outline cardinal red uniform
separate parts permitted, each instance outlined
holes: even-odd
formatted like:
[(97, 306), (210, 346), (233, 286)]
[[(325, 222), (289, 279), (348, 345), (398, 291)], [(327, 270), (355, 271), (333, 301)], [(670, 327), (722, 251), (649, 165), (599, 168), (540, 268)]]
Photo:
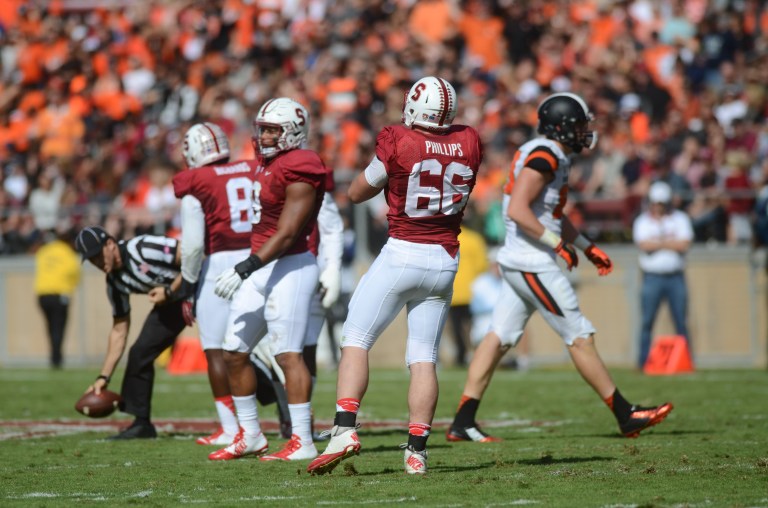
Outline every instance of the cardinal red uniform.
[(309, 237), (315, 225), (325, 190), (326, 168), (319, 156), (313, 150), (295, 149), (281, 153), (270, 159), (258, 161), (253, 174), (253, 209), (251, 243), (251, 252), (255, 253), (277, 230), (277, 224), (285, 204), (287, 187), (295, 183), (307, 183), (315, 189), (316, 199), (313, 213), (295, 243), (279, 258), (253, 273), (241, 286), (231, 304), (224, 347), (227, 351), (250, 352), (263, 336), (268, 335), (273, 354), (302, 351), (311, 298), (317, 288), (318, 270), (315, 257), (309, 250)]
[(476, 173), (482, 160), (482, 149), (477, 132), (471, 127), (455, 125), (442, 134), (431, 136), (400, 126), (385, 127), (377, 137), (376, 156), (386, 167), (389, 179), (385, 195), (389, 206), (388, 217), (390, 237), (416, 243), (441, 244), (452, 256), (458, 252), (458, 236), (465, 206), (475, 182)]
[(187, 228), (204, 229), (194, 233), (198, 238), (202, 237), (206, 257), (201, 267), (196, 302), (196, 314), (203, 349), (220, 349), (226, 329), (229, 302), (216, 296), (214, 292), (216, 278), (220, 273), (232, 267), (248, 255), (251, 233), (253, 174), (255, 163), (241, 161), (227, 164), (205, 166), (180, 172), (173, 177), (173, 184), (176, 197), (182, 199), (189, 195), (195, 200), (192, 205), (183, 203), (183, 207), (191, 206), (189, 214), (194, 218), (184, 218), (184, 235), (190, 234)]
[(190, 194), (199, 201), (205, 214), (205, 254), (247, 248), (250, 244), (252, 204), (252, 173), (257, 164), (251, 162), (242, 161), (221, 165), (213, 165), (185, 171), (176, 174), (173, 179), (174, 192), (178, 199)]
[(254, 215), (251, 239), (251, 249), (254, 254), (277, 230), (277, 224), (285, 202), (285, 193), (288, 185), (299, 182), (308, 183), (316, 189), (316, 201), (313, 214), (295, 243), (283, 256), (309, 251), (309, 237), (316, 224), (316, 219), (324, 196), (327, 169), (318, 155), (310, 150), (297, 149), (283, 153), (256, 166), (254, 180)]
[[(407, 303), (409, 333), (406, 354), (406, 363), (435, 362), (440, 338), (451, 299), (453, 282), (458, 264), (458, 236), (464, 209), (476, 180), (476, 175), (482, 160), (482, 147), (477, 132), (470, 127), (455, 124), (438, 135), (399, 126), (386, 127), (379, 133), (376, 143), (376, 158), (366, 171), (372, 173), (371, 179), (386, 179), (384, 194), (388, 204), (389, 240), (356, 289), (350, 303), (348, 319), (345, 323), (343, 347), (352, 346), (370, 349), (377, 338)], [(386, 170), (386, 178), (380, 174)]]

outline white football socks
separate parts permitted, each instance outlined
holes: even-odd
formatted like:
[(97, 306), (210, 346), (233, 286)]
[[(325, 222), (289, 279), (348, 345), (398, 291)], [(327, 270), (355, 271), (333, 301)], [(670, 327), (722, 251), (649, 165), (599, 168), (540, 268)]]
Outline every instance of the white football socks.
[(252, 435), (258, 435), (261, 431), (260, 424), (258, 418), (258, 412), (256, 400), (256, 394), (242, 397), (238, 396), (232, 396), (236, 410), (239, 423), (246, 433)]
[(302, 442), (308, 444), (313, 442), (311, 431), (311, 405), (309, 401), (305, 403), (297, 404), (288, 404), (289, 411), (292, 425), (292, 433), (298, 436)]
[(222, 428), (225, 434), (233, 436), (237, 434), (239, 426), (235, 410), (234, 402), (231, 396), (224, 397), (215, 398), (215, 405)]

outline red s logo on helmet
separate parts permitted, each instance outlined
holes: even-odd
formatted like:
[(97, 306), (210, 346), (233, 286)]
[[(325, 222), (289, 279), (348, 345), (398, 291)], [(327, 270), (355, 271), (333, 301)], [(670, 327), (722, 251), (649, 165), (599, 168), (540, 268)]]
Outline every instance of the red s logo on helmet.
[(424, 83), (419, 83), (415, 88), (414, 94), (411, 96), (411, 100), (416, 101), (420, 98), (421, 92), (425, 90), (426, 88), (426, 84)]

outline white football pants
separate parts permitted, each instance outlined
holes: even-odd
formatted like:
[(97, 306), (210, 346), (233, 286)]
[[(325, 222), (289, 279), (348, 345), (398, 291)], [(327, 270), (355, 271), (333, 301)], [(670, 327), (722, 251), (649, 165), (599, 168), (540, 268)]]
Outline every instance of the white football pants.
[(405, 305), (407, 310), (408, 334), (406, 348), (406, 365), (419, 362), (436, 363), (438, 347), (452, 296), (453, 285), (458, 263), (458, 256), (453, 259), (441, 245), (421, 244), (390, 238), (356, 288), (350, 301), (348, 316), (343, 328), (342, 347), (355, 346), (369, 351), (382, 332), (393, 320)]

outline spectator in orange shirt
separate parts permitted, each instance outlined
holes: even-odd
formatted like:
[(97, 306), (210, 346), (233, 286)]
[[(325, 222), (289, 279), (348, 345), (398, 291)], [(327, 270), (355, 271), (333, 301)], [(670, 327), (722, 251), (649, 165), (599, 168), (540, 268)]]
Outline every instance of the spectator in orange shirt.
[(36, 129), (37, 137), (41, 139), (40, 154), (43, 160), (55, 157), (67, 160), (79, 151), (80, 145), (85, 132), (83, 121), (72, 111), (65, 99), (64, 94), (61, 88), (63, 84), (48, 88), (49, 105), (38, 114)]
[(505, 50), (503, 32), (504, 24), (501, 19), (492, 15), (487, 0), (470, 0), (464, 14), (459, 23), (459, 29), (466, 41), (467, 56), (476, 63), (475, 67), (480, 67), (485, 71), (494, 71), (503, 62)]
[(438, 44), (444, 42), (455, 34), (458, 14), (455, 10), (453, 3), (447, 0), (421, 0), (414, 6), (409, 18), (409, 27), (411, 32), (416, 39), (431, 44)]

